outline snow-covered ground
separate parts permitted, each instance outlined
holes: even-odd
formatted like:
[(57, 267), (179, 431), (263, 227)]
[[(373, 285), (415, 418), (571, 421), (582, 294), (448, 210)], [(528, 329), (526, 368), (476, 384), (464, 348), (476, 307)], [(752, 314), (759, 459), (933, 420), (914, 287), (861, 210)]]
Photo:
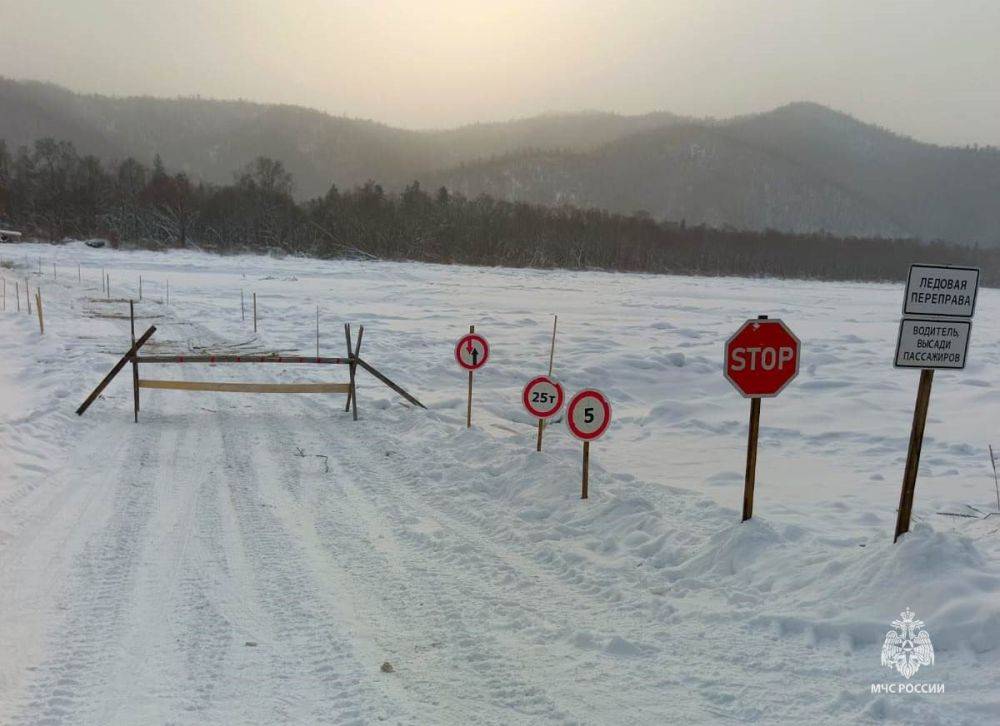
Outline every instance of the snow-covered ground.
[[(6, 311), (0, 314), (0, 723), (225, 723), (588, 724), (901, 722), (982, 724), (1000, 722), (1000, 517), (963, 517), (997, 509), (987, 444), (1000, 445), (1000, 293), (981, 290), (967, 370), (937, 374), (917, 488), (913, 531), (895, 546), (891, 540), (918, 374), (891, 368), (902, 286), (514, 270), (102, 250), (24, 244), (0, 247), (7, 284)], [(72, 412), (128, 345), (127, 303), (144, 277), (138, 328), (159, 327), (147, 351), (315, 351), (315, 308), (320, 305), (323, 354), (344, 354), (343, 321), (366, 325), (362, 355), (429, 405), (427, 412), (410, 406), (360, 371), (358, 423), (343, 412), (343, 396), (278, 396), (144, 391), (140, 424), (133, 423), (128, 368), (82, 418)], [(804, 344), (801, 374), (777, 399), (763, 401), (755, 519), (739, 523), (748, 405), (721, 375), (722, 344), (742, 321), (759, 313), (784, 318)], [(591, 500), (579, 501), (581, 447), (560, 424), (547, 428), (543, 453), (534, 452), (534, 427), (519, 403), (522, 384), (546, 369), (553, 312), (560, 316), (554, 369), (569, 391), (592, 385), (608, 393), (616, 416), (607, 435), (591, 446)], [(907, 606), (927, 625), (936, 659), (908, 681), (879, 662), (885, 632)], [(346, 368), (184, 365), (147, 369), (143, 375), (225, 380), (345, 380)], [(473, 430), (464, 427), (466, 377), (452, 359), (453, 343), (472, 324), (491, 341), (491, 361), (476, 377)], [(42, 286), (47, 332), (39, 337), (36, 318), (14, 312), (13, 282)], [(871, 684), (944, 684), (944, 693), (872, 694)], [(240, 289), (258, 294), (260, 333), (240, 317)], [(111, 274), (111, 302), (102, 298), (100, 269)]]

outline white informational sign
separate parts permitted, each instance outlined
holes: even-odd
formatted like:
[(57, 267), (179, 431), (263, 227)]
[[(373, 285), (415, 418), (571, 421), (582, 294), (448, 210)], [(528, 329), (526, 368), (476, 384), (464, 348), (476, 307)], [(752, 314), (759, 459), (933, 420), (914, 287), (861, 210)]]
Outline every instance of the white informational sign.
[(971, 330), (971, 320), (945, 320), (934, 318), (912, 318), (904, 317), (901, 321), (895, 360), (895, 367), (926, 369), (964, 369)]
[(942, 266), (919, 264), (911, 265), (907, 283), (903, 311), (904, 315), (920, 315), (954, 317), (973, 317), (980, 273), (979, 268)]

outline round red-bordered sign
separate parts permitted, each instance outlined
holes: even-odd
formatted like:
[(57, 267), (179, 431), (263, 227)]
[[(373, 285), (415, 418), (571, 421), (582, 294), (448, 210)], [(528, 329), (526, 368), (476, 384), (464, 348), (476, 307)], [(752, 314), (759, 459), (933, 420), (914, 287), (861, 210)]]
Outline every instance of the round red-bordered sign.
[(522, 394), (522, 402), (527, 411), (533, 416), (540, 419), (548, 419), (556, 415), (561, 410), (564, 400), (564, 392), (561, 385), (547, 376), (542, 375), (531, 380), (525, 387)]
[(455, 359), (462, 368), (471, 371), (481, 368), (487, 361), (489, 357), (489, 344), (483, 336), (473, 333), (469, 333), (460, 338), (455, 347)]
[(585, 389), (575, 394), (567, 406), (567, 425), (572, 435), (578, 439), (585, 441), (594, 440), (602, 436), (609, 426), (611, 419), (611, 407), (607, 398), (599, 391), (595, 389)]

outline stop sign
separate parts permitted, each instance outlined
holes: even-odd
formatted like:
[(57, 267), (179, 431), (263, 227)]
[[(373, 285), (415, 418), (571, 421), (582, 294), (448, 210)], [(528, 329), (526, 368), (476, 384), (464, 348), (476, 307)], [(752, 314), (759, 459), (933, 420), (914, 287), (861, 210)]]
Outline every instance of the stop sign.
[(800, 341), (782, 321), (777, 319), (753, 319), (745, 322), (727, 342), (725, 349), (725, 376), (744, 397), (774, 397), (798, 374)]

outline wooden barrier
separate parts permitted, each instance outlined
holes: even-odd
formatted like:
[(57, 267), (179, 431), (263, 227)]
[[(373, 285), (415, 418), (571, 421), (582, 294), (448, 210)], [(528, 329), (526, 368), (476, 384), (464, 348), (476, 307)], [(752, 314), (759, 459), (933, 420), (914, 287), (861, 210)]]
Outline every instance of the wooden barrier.
[(133, 359), (137, 352), (148, 340), (156, 332), (156, 326), (151, 326), (132, 346), (98, 385), (77, 410), (77, 415), (82, 415), (89, 407), (93, 402), (128, 362)]
[[(134, 405), (135, 420), (138, 421), (139, 405), (139, 390), (144, 389), (171, 390), (201, 392), (264, 393), (332, 393), (347, 394), (348, 409), (353, 409), (353, 419), (358, 419), (356, 380), (356, 369), (362, 368), (411, 403), (421, 408), (425, 408), (421, 402), (372, 366), (359, 357), (365, 327), (359, 327), (356, 341), (351, 339), (350, 326), (345, 326), (348, 353), (347, 357), (212, 354), (194, 355), (140, 355), (139, 350), (156, 330), (155, 326), (150, 327), (138, 340), (134, 340), (134, 303), (130, 302), (130, 314), (133, 342), (132, 346), (76, 412), (81, 416), (126, 364), (131, 363), (133, 367)], [(188, 381), (139, 378), (139, 364), (180, 364), (184, 363), (207, 364), (236, 363), (270, 363), (295, 364), (345, 365), (349, 367), (350, 381), (346, 383), (313, 382), (271, 383), (220, 381)]]
[(138, 387), (150, 389), (219, 392), (262, 393), (350, 393), (352, 386), (348, 383), (253, 383), (231, 382), (196, 382), (169, 380), (158, 380), (138, 379)]

